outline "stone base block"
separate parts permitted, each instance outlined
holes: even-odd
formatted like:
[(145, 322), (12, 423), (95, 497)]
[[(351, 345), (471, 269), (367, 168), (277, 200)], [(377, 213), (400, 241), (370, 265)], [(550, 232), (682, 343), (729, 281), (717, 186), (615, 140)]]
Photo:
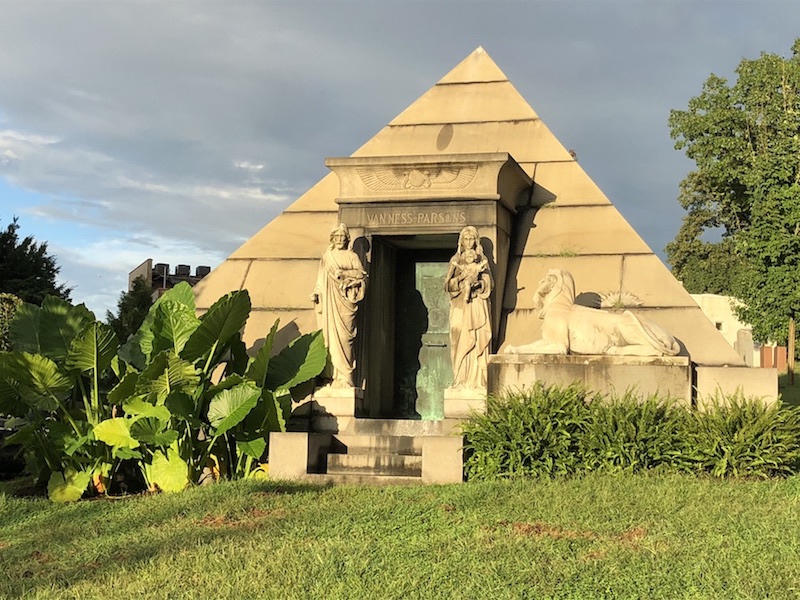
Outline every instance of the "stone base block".
[(656, 393), (669, 396), (689, 406), (692, 400), (691, 364), (688, 357), (638, 357), (595, 355), (521, 355), (490, 355), (488, 370), (489, 392), (498, 396), (505, 391), (529, 387), (537, 382), (552, 385), (566, 386), (578, 381), (590, 390), (606, 394), (622, 394), (632, 388), (639, 394), (645, 396)]
[(463, 479), (463, 436), (447, 436), (445, 437), (427, 437), (421, 438), (422, 448), (422, 483), (444, 484), (449, 483), (461, 483)]
[(314, 455), (310, 455), (309, 434), (304, 432), (271, 432), (270, 436), (269, 449), (269, 472), (270, 478), (278, 480), (283, 479), (303, 479), (309, 470), (309, 459)]
[(312, 395), (312, 414), (324, 414), (338, 416), (354, 416), (363, 403), (364, 393), (362, 389), (358, 388), (338, 388), (327, 386), (315, 390)]
[(446, 388), (444, 392), (444, 414), (445, 418), (466, 418), (475, 412), (482, 413), (486, 412), (486, 404), (487, 390), (477, 389)]
[(740, 391), (747, 397), (755, 397), (760, 398), (766, 403), (776, 402), (778, 398), (778, 372), (775, 368), (725, 367), (706, 367), (696, 366), (696, 383), (697, 403), (698, 407), (712, 400), (717, 394), (724, 395), (730, 395)]
[(349, 422), (355, 419), (355, 415), (363, 409), (364, 393), (361, 388), (334, 388), (328, 386), (315, 390), (311, 397), (312, 429), (319, 432), (335, 432), (344, 430)]

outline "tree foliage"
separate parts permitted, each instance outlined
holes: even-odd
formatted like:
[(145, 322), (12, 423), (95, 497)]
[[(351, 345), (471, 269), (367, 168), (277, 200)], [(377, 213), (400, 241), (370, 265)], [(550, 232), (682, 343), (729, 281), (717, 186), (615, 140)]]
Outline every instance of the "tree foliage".
[[(701, 94), (689, 101), (687, 110), (672, 110), (669, 122), (676, 149), (682, 149), (697, 167), (681, 184), (679, 202), (687, 212), (677, 236), (667, 247), (667, 255), (676, 275), (692, 293), (724, 293), (734, 295), (743, 302), (738, 316), (753, 326), (754, 337), (762, 341), (787, 342), (789, 319), (800, 315), (800, 42), (799, 38), (793, 45), (791, 58), (763, 52), (758, 59), (743, 59), (736, 70), (737, 80), (731, 85), (723, 78), (712, 74), (704, 84)], [(711, 232), (721, 233), (721, 240), (713, 243), (702, 238)]]
[(54, 258), (47, 253), (47, 242), (37, 243), (31, 235), (20, 240), (18, 233), (19, 228), (18, 220), (15, 216), (5, 229), (0, 231), (0, 292), (10, 293), (15, 295), (25, 302), (40, 305), (48, 294), (69, 301), (70, 291), (65, 285), (56, 283), (56, 277), (60, 270)]
[(11, 344), (9, 338), (9, 332), (11, 323), (16, 313), (22, 302), (18, 297), (12, 294), (4, 293), (0, 293), (0, 352), (11, 350)]
[(151, 287), (143, 278), (139, 277), (134, 280), (131, 290), (120, 294), (117, 306), (117, 314), (106, 311), (106, 321), (114, 330), (119, 340), (124, 342), (140, 328), (153, 303), (152, 295), (153, 291)]

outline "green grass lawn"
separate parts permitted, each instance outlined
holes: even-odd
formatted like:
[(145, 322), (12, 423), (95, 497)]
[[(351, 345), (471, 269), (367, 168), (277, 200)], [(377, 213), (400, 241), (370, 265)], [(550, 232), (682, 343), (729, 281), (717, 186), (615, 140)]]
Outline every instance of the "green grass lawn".
[(40, 598), (462, 598), (789, 598), (800, 596), (800, 478), (764, 482), (720, 481), (682, 476), (605, 476), (576, 479), (400, 488), (314, 487), (254, 481), (197, 488), (179, 494), (90, 501), (64, 505), (0, 494), (0, 596)]

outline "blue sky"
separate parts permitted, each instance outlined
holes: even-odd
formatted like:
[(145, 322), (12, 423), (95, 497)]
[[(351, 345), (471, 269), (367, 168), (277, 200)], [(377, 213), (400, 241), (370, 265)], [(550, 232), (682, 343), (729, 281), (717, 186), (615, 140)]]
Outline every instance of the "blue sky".
[(17, 214), (23, 234), (48, 242), (76, 302), (84, 302), (100, 316), (114, 306), (131, 270), (146, 258), (166, 263), (215, 266), (326, 173), (324, 158), (349, 155), (481, 44), (564, 145), (576, 151), (581, 165), (657, 254), (675, 236), (683, 213), (676, 201), (678, 184), (693, 165), (673, 148), (666, 123), (671, 108), (684, 108), (711, 72), (730, 78), (739, 60), (766, 51), (786, 55), (800, 31), (800, 2), (757, 0), (414, 1), (177, 2), (162, 3), (139, 0), (54, 2), (6, 0), (0, 21), (0, 228)]

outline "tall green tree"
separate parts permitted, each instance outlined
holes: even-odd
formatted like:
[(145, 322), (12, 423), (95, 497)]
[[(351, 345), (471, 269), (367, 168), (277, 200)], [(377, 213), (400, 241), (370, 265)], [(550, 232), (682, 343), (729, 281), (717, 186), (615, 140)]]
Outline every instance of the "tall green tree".
[(70, 289), (63, 284), (57, 284), (56, 278), (60, 270), (56, 263), (56, 259), (48, 254), (46, 242), (37, 243), (31, 235), (20, 240), (18, 233), (19, 225), (15, 216), (5, 229), (0, 231), (0, 292), (14, 294), (25, 302), (40, 305), (48, 294), (66, 300), (70, 300)]
[[(738, 315), (751, 326), (757, 340), (787, 343), (789, 318), (800, 318), (800, 41), (794, 41), (790, 58), (764, 52), (756, 59), (743, 59), (736, 70), (737, 78), (733, 84), (713, 74), (707, 79), (699, 96), (690, 99), (687, 110), (672, 110), (669, 122), (676, 149), (683, 150), (697, 167), (681, 184), (679, 202), (687, 212), (677, 236), (667, 247), (667, 255), (676, 276), (683, 281), (689, 292), (731, 293), (743, 302)], [(708, 241), (709, 231), (718, 234), (720, 241)]]
[(139, 277), (134, 280), (131, 290), (120, 294), (118, 302), (116, 315), (110, 311), (106, 311), (106, 321), (114, 330), (119, 340), (124, 342), (137, 331), (144, 321), (153, 303), (153, 289), (143, 278)]

